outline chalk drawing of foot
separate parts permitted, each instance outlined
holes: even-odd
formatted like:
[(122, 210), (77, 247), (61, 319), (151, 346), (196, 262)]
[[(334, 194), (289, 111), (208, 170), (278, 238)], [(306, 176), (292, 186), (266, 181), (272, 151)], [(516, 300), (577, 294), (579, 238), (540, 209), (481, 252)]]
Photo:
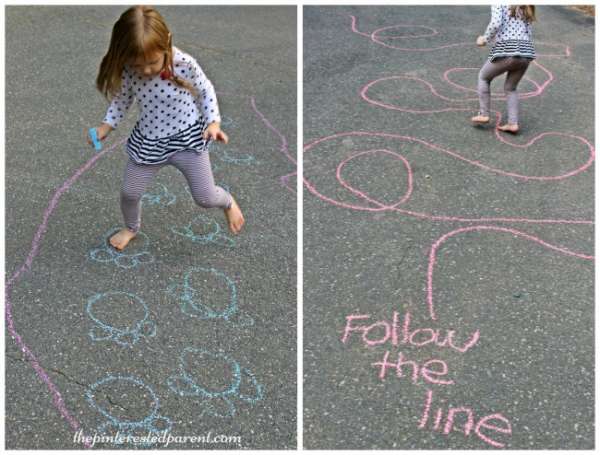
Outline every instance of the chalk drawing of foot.
[(191, 222), (186, 225), (180, 227), (174, 226), (171, 227), (171, 231), (178, 235), (189, 238), (193, 243), (206, 244), (212, 243), (230, 248), (235, 247), (235, 241), (223, 232), (219, 224), (214, 220), (202, 215), (197, 215)]
[[(94, 261), (109, 264), (113, 264), (121, 268), (129, 269), (137, 266), (143, 263), (150, 263), (154, 261), (154, 257), (148, 252), (149, 244), (149, 239), (146, 234), (140, 231), (137, 233), (136, 240), (131, 242), (128, 247), (128, 253), (121, 252), (109, 245), (107, 240), (113, 234), (121, 228), (113, 228), (104, 235), (102, 243), (95, 248), (89, 251), (88, 258)], [(140, 245), (139, 240), (142, 241)]]
[(203, 349), (188, 347), (181, 353), (180, 360), (179, 373), (168, 378), (167, 383), (170, 389), (179, 396), (192, 397), (201, 407), (201, 416), (207, 415), (224, 418), (236, 416), (236, 402), (251, 404), (255, 403), (263, 398), (263, 388), (248, 369), (241, 367), (237, 361), (222, 353), (213, 353)]
[(119, 291), (111, 291), (94, 295), (88, 299), (86, 307), (87, 314), (94, 323), (94, 327), (89, 332), (89, 336), (93, 342), (110, 340), (122, 346), (132, 347), (142, 336), (147, 338), (156, 336), (156, 323), (150, 319), (148, 306), (137, 295)]
[(149, 205), (153, 206), (156, 205), (163, 205), (167, 206), (171, 205), (176, 202), (176, 196), (168, 190), (166, 186), (159, 183), (155, 185), (158, 186), (158, 190), (147, 192), (142, 195), (141, 201), (144, 206)]
[(217, 145), (213, 145), (211, 151), (218, 156), (221, 161), (225, 162), (239, 165), (243, 165), (258, 164), (258, 162), (254, 156), (250, 154), (244, 153), (234, 154), (225, 149), (224, 149)]
[(252, 326), (254, 322), (253, 318), (239, 311), (238, 306), (238, 297), (236, 285), (229, 277), (222, 272), (214, 268), (195, 267), (188, 270), (180, 280), (174, 282), (167, 288), (166, 292), (178, 301), (182, 312), (188, 316), (204, 320), (215, 319), (221, 319), (240, 327)]
[[(171, 432), (172, 422), (169, 418), (159, 414), (160, 405), (158, 397), (150, 386), (146, 385), (141, 379), (133, 376), (123, 376), (109, 374), (91, 386), (86, 390), (85, 397), (89, 405), (107, 420), (97, 428), (98, 435), (115, 436), (119, 432), (120, 438), (112, 441), (113, 445), (122, 445), (129, 444), (139, 447), (149, 447), (156, 443), (144, 437), (158, 437), (166, 431)], [(137, 443), (134, 439), (126, 440), (127, 437), (138, 437)]]

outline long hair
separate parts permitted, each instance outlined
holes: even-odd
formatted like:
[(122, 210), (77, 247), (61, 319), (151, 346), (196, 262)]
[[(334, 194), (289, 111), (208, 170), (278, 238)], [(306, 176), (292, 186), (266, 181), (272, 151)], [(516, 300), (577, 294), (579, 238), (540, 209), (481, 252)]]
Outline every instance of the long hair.
[(134, 6), (125, 11), (120, 17), (113, 27), (109, 48), (101, 62), (96, 82), (97, 89), (108, 99), (116, 95), (121, 87), (121, 78), (124, 67), (127, 62), (140, 58), (147, 60), (152, 54), (160, 52), (165, 54), (164, 65), (161, 71), (167, 71), (168, 76), (177, 86), (189, 90), (195, 97), (198, 93), (190, 82), (175, 75), (173, 64), (172, 36), (164, 20), (157, 10), (150, 6)]
[(514, 5), (510, 7), (510, 17), (517, 18), (517, 10), (519, 11), (521, 18), (525, 20), (526, 22), (530, 23), (536, 20), (535, 13), (535, 5)]

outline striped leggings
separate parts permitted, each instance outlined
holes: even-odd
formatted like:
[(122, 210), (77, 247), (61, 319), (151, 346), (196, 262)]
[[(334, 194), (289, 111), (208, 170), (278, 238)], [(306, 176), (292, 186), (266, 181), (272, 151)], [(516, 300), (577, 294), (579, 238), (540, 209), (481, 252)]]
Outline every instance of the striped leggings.
[(519, 103), (518, 99), (517, 86), (526, 71), (531, 60), (527, 58), (515, 56), (495, 59), (494, 62), (487, 61), (480, 71), (478, 81), (478, 90), (480, 105), (480, 115), (489, 116), (491, 94), (490, 93), (490, 83), (496, 77), (506, 72), (507, 73), (504, 85), (504, 89), (507, 101), (508, 119), (508, 123), (513, 124), (518, 124)]
[(138, 232), (141, 225), (141, 198), (146, 188), (160, 169), (167, 165), (172, 165), (182, 172), (187, 181), (194, 200), (199, 206), (207, 208), (219, 207), (224, 209), (231, 207), (232, 199), (230, 194), (222, 188), (215, 185), (209, 158), (208, 150), (198, 153), (191, 150), (182, 150), (172, 155), (166, 162), (158, 164), (137, 164), (130, 157), (127, 163), (120, 198), (122, 211), (126, 227), (133, 232)]

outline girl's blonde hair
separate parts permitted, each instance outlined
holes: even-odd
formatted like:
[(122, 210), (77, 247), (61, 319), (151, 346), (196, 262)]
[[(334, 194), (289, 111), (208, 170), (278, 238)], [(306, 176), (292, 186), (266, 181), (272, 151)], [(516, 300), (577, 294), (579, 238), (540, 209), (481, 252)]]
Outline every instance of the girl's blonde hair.
[(517, 10), (519, 10), (521, 16), (525, 21), (530, 23), (536, 20), (535, 13), (535, 5), (514, 5), (510, 7), (510, 17), (516, 17), (517, 13)]
[(173, 64), (172, 37), (162, 16), (152, 6), (134, 6), (125, 11), (114, 25), (109, 48), (101, 63), (96, 81), (97, 89), (108, 99), (117, 94), (121, 87), (122, 72), (125, 64), (142, 56), (146, 61), (153, 54), (158, 52), (166, 54), (162, 71), (168, 71), (168, 78), (178, 86), (189, 90), (195, 97), (198, 93), (190, 82), (175, 75)]

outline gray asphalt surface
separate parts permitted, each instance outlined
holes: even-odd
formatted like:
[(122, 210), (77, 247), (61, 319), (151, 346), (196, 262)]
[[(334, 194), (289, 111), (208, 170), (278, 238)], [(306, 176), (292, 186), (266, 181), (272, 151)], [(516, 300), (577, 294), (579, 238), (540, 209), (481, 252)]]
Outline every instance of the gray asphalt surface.
[[(479, 426), (480, 433), (508, 449), (592, 449), (594, 445), (594, 301), (592, 261), (554, 251), (513, 231), (586, 255), (593, 255), (593, 224), (435, 221), (392, 211), (356, 210), (347, 206), (377, 207), (366, 197), (392, 205), (402, 199), (409, 184), (405, 163), (388, 152), (400, 153), (412, 167), (413, 193), (396, 207), (421, 213), (468, 218), (494, 217), (561, 220), (594, 220), (594, 166), (562, 180), (525, 180), (478, 168), (418, 142), (349, 132), (383, 133), (409, 136), (452, 151), (484, 165), (528, 176), (556, 176), (584, 166), (590, 152), (583, 142), (565, 136), (547, 135), (528, 148), (511, 147), (495, 139), (492, 128), (474, 128), (468, 119), (477, 112), (477, 102), (444, 102), (413, 78), (427, 80), (443, 97), (456, 98), (476, 95), (446, 84), (441, 76), (450, 68), (473, 68), (449, 73), (450, 81), (475, 89), (478, 71), (489, 53), (473, 44), (489, 22), (489, 7), (417, 7), (413, 6), (333, 7), (304, 7), (304, 141), (304, 177), (319, 194), (304, 188), (304, 446), (309, 449), (493, 449), (475, 431), (483, 417), (499, 413), (511, 423), (510, 435)], [(540, 7), (534, 33), (538, 54), (556, 53), (561, 48), (543, 43), (561, 43), (570, 46), (571, 57), (537, 59), (554, 77), (541, 96), (521, 100), (521, 135), (506, 138), (520, 146), (547, 131), (569, 133), (594, 143), (594, 19), (564, 7)], [(454, 384), (431, 384), (420, 374), (413, 384), (411, 366), (405, 365), (399, 378), (391, 367), (381, 381), (376, 363), (387, 353), (394, 364), (401, 352), (406, 360), (417, 362), (420, 368), (432, 358), (446, 362), (448, 373), (438, 377)], [(351, 324), (364, 327), (385, 320), (390, 328), (394, 311), (399, 314), (398, 346), (391, 339), (367, 348), (359, 331), (352, 331), (342, 343), (347, 315), (370, 315)], [(462, 346), (477, 329), (481, 338), (465, 353), (426, 343), (432, 332), (422, 331), (414, 337), (421, 347), (402, 342), (405, 312), (411, 312), (410, 331), (427, 327), (445, 334), (454, 329), (455, 342)], [(365, 102), (359, 92), (370, 81), (401, 74), (414, 79), (388, 79), (367, 92), (377, 102), (419, 110), (469, 106), (469, 111), (420, 114), (385, 109)], [(437, 320), (431, 319), (427, 304), (427, 275), (431, 247), (439, 238), (458, 229), (482, 225), (514, 231), (482, 230), (454, 233), (439, 245), (432, 280)], [(431, 37), (429, 29), (410, 27), (381, 30), (374, 35), (389, 46), (424, 48), (467, 42), (473, 45), (423, 52), (404, 51), (378, 45), (369, 38), (375, 30), (399, 24), (431, 27), (439, 33)], [(380, 323), (366, 335), (373, 342), (385, 340), (386, 325)], [(540, 68), (532, 66), (525, 75), (540, 84), (548, 77)], [(450, 408), (470, 408), (458, 413), (445, 434)], [(535, 90), (532, 82), (523, 80), (520, 92)], [(502, 76), (491, 85), (495, 92), (502, 92)], [(336, 168), (344, 182), (356, 190), (351, 193), (336, 177)], [(428, 415), (425, 408), (428, 390), (433, 394)], [(493, 101), (492, 106), (505, 112), (504, 101)], [(356, 16), (358, 33), (353, 33), (350, 15)], [(434, 422), (439, 408), (443, 409), (437, 430)], [(468, 428), (467, 412), (472, 412), (473, 424)], [(439, 361), (429, 368), (443, 371)], [(338, 134), (313, 146), (316, 140)], [(486, 422), (507, 428), (498, 420)]]
[[(193, 203), (184, 178), (173, 168), (162, 169), (148, 193), (143, 206), (143, 234), (125, 252), (129, 257), (117, 258), (106, 249), (106, 234), (123, 224), (118, 201), (126, 156), (122, 144), (103, 156), (68, 187), (51, 213), (30, 270), (20, 276), (10, 289), (14, 327), (59, 392), (70, 415), (89, 436), (110, 421), (109, 432), (147, 434), (148, 429), (164, 430), (170, 420), (172, 436), (239, 435), (241, 442), (171, 444), (168, 449), (296, 448), (296, 197), (279, 180), (294, 170), (294, 165), (281, 151), (282, 139), (264, 123), (252, 106), (252, 97), (259, 112), (286, 138), (292, 157), (296, 152), (296, 7), (159, 6), (174, 36), (174, 44), (195, 57), (217, 89), (229, 145), (212, 147), (211, 155), (216, 181), (230, 188), (245, 214), (246, 228), (237, 238), (229, 237), (222, 210), (202, 210)], [(9, 279), (26, 260), (50, 199), (96, 152), (83, 141), (84, 131), (101, 123), (108, 104), (95, 89), (96, 72), (109, 43), (112, 26), (126, 6), (11, 6), (6, 8), (6, 267)], [(82, 449), (73, 440), (75, 433), (57, 409), (47, 386), (6, 330), (6, 449)], [(104, 144), (107, 149), (125, 139), (137, 119), (137, 108), (131, 107), (128, 117)], [(146, 320), (156, 323), (121, 339), (100, 339)], [(90, 314), (86, 308), (93, 296), (99, 296)], [(217, 223), (225, 237), (216, 236)], [(86, 392), (95, 394), (89, 403)]]

